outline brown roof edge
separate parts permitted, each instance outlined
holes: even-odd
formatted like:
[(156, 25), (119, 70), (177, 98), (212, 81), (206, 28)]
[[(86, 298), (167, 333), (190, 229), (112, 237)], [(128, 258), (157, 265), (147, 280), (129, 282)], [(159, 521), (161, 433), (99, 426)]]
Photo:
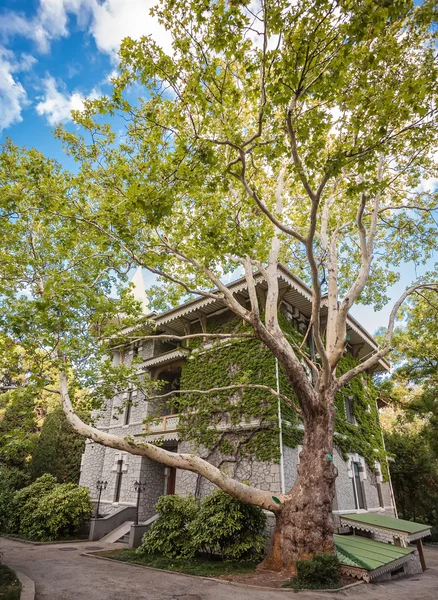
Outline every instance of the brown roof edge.
[[(177, 314), (180, 310), (191, 306), (195, 307), (207, 300), (215, 301), (209, 298), (198, 297), (181, 304), (160, 314), (152, 312), (141, 320), (154, 320), (158, 326), (161, 319), (168, 318), (175, 312), (175, 319), (178, 318)], [(293, 281), (295, 289), (304, 296), (311, 297), (312, 291), (310, 287), (295, 275), (281, 263), (278, 263), (278, 269), (285, 278)], [(378, 350), (378, 346), (372, 335), (352, 316), (348, 314), (347, 324), (359, 330), (360, 334), (364, 339), (374, 350)], [(227, 287), (231, 289), (246, 284), (245, 276), (228, 283)], [(390, 370), (390, 363), (384, 358), (379, 361), (386, 370)], [(220, 297), (218, 288), (211, 290), (211, 293), (218, 293), (218, 301)], [(260, 272), (256, 272), (254, 276), (257, 280), (262, 276)], [(327, 296), (322, 296), (323, 301)], [(136, 330), (134, 326), (131, 330)], [(310, 302), (309, 298), (306, 299)]]

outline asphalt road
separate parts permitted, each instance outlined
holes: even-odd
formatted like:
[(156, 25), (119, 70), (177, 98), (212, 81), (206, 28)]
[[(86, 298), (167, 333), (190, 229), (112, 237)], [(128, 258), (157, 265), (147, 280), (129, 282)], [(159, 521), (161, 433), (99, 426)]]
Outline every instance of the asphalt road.
[(310, 592), (300, 593), (254, 589), (207, 580), (202, 578), (166, 573), (125, 564), (94, 559), (80, 555), (89, 547), (116, 547), (112, 545), (87, 542), (41, 546), (34, 546), (0, 537), (0, 548), (3, 562), (14, 569), (19, 570), (36, 582), (36, 600), (255, 600), (310, 600), (438, 600), (438, 547), (426, 549), (426, 559), (429, 567), (425, 573), (382, 584), (361, 585), (339, 593), (326, 593)]

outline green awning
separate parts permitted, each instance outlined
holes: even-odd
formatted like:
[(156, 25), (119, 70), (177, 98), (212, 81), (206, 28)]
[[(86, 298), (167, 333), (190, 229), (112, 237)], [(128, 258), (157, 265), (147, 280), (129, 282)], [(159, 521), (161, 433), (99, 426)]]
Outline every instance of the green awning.
[(374, 541), (374, 540), (356, 535), (345, 535), (335, 534), (335, 543), (338, 556), (341, 563), (349, 566), (353, 566), (368, 571), (373, 571), (382, 567), (391, 566), (391, 564), (397, 562), (414, 552), (414, 548), (404, 548), (381, 542)]
[(371, 531), (376, 528), (388, 530), (400, 533), (411, 538), (417, 539), (429, 535), (430, 531), (430, 526), (425, 524), (417, 523), (396, 518), (376, 513), (367, 512), (365, 513), (346, 514), (340, 515), (343, 522), (348, 523), (351, 527), (355, 527), (362, 529)]

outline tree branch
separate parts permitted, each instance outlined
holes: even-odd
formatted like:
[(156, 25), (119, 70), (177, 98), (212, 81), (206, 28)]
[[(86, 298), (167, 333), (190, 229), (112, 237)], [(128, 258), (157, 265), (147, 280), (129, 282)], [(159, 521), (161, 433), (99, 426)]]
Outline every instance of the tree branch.
[(211, 482), (234, 497), (246, 502), (274, 512), (278, 511), (279, 507), (273, 500), (271, 492), (267, 492), (254, 487), (248, 486), (233, 479), (200, 457), (193, 454), (174, 453), (156, 445), (146, 442), (136, 442), (128, 438), (123, 438), (100, 430), (83, 422), (77, 415), (74, 410), (69, 397), (67, 374), (63, 371), (59, 371), (60, 389), (63, 409), (69, 423), (77, 433), (102, 445), (140, 456), (145, 456), (168, 466), (187, 470), (203, 476)]
[(211, 388), (207, 390), (188, 389), (178, 390), (173, 390), (164, 394), (153, 396), (149, 396), (148, 400), (162, 399), (173, 396), (175, 394), (191, 394), (208, 395), (225, 391), (228, 391), (244, 389), (258, 389), (267, 391), (274, 396), (283, 400), (301, 416), (301, 410), (290, 398), (268, 386), (260, 384), (233, 384), (233, 385)]
[(391, 311), (389, 319), (387, 331), (385, 335), (383, 347), (369, 358), (338, 378), (338, 389), (348, 383), (353, 378), (359, 374), (375, 366), (381, 358), (385, 357), (391, 350), (391, 343), (394, 331), (396, 317), (400, 308), (406, 299), (411, 295), (421, 289), (429, 289), (438, 292), (438, 284), (419, 284), (410, 287), (403, 293), (394, 305)]

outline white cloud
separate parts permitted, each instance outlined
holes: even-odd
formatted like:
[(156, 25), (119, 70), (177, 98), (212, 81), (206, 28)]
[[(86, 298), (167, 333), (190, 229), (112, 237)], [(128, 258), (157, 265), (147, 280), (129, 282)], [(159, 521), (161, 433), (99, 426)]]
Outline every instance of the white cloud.
[(117, 52), (123, 38), (128, 37), (137, 39), (144, 35), (152, 35), (156, 42), (160, 44), (165, 50), (170, 50), (170, 37), (164, 28), (158, 23), (157, 19), (149, 14), (149, 10), (156, 3), (151, 0), (106, 0), (102, 3), (93, 2), (93, 18), (90, 30), (99, 49), (108, 54), (113, 55)]
[[(13, 74), (24, 69), (22, 63), (20, 66), (20, 61), (16, 61), (15, 56), (9, 51), (0, 46), (0, 131), (22, 120), (21, 112), (23, 107), (27, 104), (27, 96), (23, 87)], [(24, 58), (25, 54), (23, 57), (24, 61), (29, 60)]]
[[(43, 81), (44, 91), (44, 96), (36, 106), (36, 111), (40, 116), (44, 116), (49, 124), (53, 126), (59, 123), (71, 120), (71, 110), (82, 110), (84, 106), (84, 102), (86, 98), (94, 99), (100, 96), (99, 90), (95, 89), (86, 97), (81, 93), (77, 91), (70, 92), (59, 91), (58, 84), (54, 78), (50, 75)], [(60, 83), (60, 88), (64, 87)]]
[(36, 14), (30, 17), (11, 11), (4, 12), (1, 16), (0, 23), (0, 35), (6, 40), (13, 36), (21, 36), (33, 40), (41, 52), (49, 52), (51, 41), (68, 36), (68, 26), (70, 16), (74, 15), (80, 28), (88, 31), (94, 38), (98, 49), (114, 58), (123, 39), (128, 36), (137, 39), (142, 36), (151, 34), (157, 42), (161, 44), (163, 48), (170, 50), (170, 37), (154, 16), (150, 16), (149, 10), (155, 4), (156, 0), (72, 0), (39, 0), (39, 4)]

